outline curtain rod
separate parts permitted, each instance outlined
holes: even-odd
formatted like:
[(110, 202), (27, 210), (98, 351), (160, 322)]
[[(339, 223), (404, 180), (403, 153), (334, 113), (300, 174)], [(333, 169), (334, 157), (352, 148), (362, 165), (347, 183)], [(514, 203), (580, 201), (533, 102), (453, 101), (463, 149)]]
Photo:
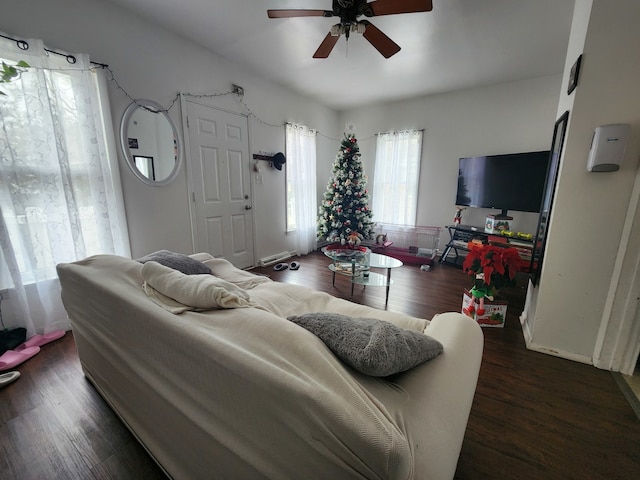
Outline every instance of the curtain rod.
[[(49, 49), (45, 47), (44, 50), (49, 53), (65, 57), (68, 63), (74, 64), (78, 61), (74, 55), (62, 53), (54, 50)], [(25, 51), (29, 49), (29, 44), (25, 40), (21, 40), (10, 37), (0, 34), (0, 37), (4, 38), (11, 41), (15, 42), (18, 48)], [(108, 68), (108, 65), (100, 62), (91, 61), (89, 62), (102, 68)]]
[[(398, 130), (392, 131), (392, 133), (394, 132), (411, 131), (419, 131), (423, 132), (425, 131), (424, 127), (423, 129), (408, 129)], [(380, 133), (376, 133), (373, 135), (377, 136), (381, 133), (389, 133), (391, 132), (378, 132)]]

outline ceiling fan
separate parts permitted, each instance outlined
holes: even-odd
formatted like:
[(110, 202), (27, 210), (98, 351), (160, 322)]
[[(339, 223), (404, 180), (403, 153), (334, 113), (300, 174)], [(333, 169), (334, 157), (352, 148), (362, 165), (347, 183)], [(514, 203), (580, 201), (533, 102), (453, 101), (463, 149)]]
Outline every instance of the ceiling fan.
[(339, 17), (341, 22), (333, 26), (314, 54), (312, 58), (327, 58), (336, 44), (340, 35), (344, 34), (347, 42), (351, 33), (359, 33), (377, 49), (385, 58), (389, 58), (402, 48), (367, 20), (357, 20), (362, 16), (369, 17), (407, 13), (423, 12), (432, 11), (432, 0), (376, 0), (369, 2), (365, 0), (333, 0), (332, 10), (290, 9), (267, 10), (268, 18), (310, 17), (314, 16), (329, 17)]

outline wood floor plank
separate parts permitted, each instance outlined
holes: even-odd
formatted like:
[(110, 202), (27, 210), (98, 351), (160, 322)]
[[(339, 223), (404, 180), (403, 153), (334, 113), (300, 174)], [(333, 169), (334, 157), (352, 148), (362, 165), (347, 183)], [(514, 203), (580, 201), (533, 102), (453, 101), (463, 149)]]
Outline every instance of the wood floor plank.
[(167, 478), (163, 472), (147, 454), (143, 447), (133, 438), (121, 444), (117, 451), (103, 462), (92, 468), (92, 479), (97, 480), (129, 479), (142, 480), (162, 480)]
[[(18, 368), (22, 375), (17, 381), (0, 390), (0, 411), (4, 410), (4, 405), (13, 405), (11, 416), (3, 416), (0, 422), (0, 451), (7, 453), (0, 456), (0, 470), (2, 478), (17, 479), (73, 479), (112, 478), (153, 480), (166, 477), (104, 401), (82, 373), (72, 333), (68, 332), (62, 339), (43, 346), (40, 353)], [(99, 474), (105, 471), (116, 472), (111, 476), (104, 477)], [(122, 461), (131, 454), (135, 457), (133, 461)], [(119, 469), (108, 468), (114, 463), (118, 463)]]
[[(484, 328), (485, 343), (480, 375), (455, 478), (461, 480), (492, 479), (624, 480), (640, 478), (640, 422), (610, 373), (591, 366), (527, 350), (518, 317), (524, 303), (525, 289), (521, 285), (505, 290), (509, 303), (505, 328)], [(83, 375), (72, 334), (68, 333), (64, 338), (43, 347), (41, 353), (19, 367), (22, 378), (0, 390), (0, 476), (11, 479), (108, 479), (157, 480), (165, 477), (162, 471), (128, 431)], [(455, 267), (437, 264), (429, 272), (407, 265), (393, 270), (388, 309), (428, 319), (439, 312), (460, 310), (463, 289), (470, 286), (470, 278)], [(349, 299), (351, 290), (348, 279), (339, 276), (333, 288), (327, 258), (319, 252), (293, 260), (301, 262), (300, 270), (275, 272), (271, 267), (255, 268), (254, 273), (269, 275), (273, 280), (294, 283)], [(385, 309), (384, 288), (355, 286), (353, 300), (380, 309)]]

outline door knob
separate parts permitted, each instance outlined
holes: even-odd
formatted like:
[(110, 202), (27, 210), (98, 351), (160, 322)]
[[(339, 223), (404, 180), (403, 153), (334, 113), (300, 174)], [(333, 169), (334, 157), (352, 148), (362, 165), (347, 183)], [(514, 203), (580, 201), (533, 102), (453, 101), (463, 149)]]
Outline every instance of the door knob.
[(252, 206), (250, 205), (245, 205), (245, 210), (251, 210), (252, 208)]

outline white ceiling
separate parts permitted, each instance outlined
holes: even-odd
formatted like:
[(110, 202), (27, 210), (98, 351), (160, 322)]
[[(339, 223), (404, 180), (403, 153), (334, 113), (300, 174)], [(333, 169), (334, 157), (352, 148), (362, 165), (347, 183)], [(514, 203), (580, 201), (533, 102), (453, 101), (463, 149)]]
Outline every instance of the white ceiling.
[(331, 10), (332, 0), (111, 0), (170, 30), (192, 40), (225, 59), (243, 66), (248, 71), (340, 110), (376, 102), (400, 99), (528, 78), (557, 74), (563, 71), (574, 0), (433, 0), (432, 12), (373, 17), (370, 21), (402, 47), (401, 52), (386, 60), (360, 35), (353, 34), (347, 43), (342, 36), (328, 59), (312, 59), (313, 54), (337, 18), (312, 17), (285, 19), (268, 19), (266, 9), (298, 8)]

